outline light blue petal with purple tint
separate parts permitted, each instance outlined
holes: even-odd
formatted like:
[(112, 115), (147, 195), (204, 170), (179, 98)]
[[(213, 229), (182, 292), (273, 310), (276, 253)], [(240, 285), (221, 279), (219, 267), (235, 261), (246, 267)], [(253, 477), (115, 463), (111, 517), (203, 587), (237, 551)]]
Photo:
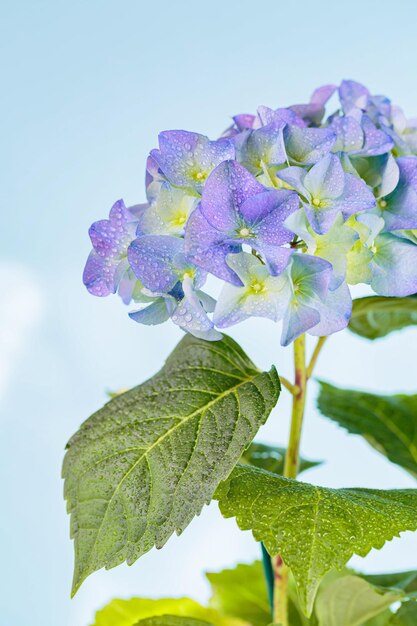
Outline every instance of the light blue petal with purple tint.
[(283, 325), (280, 344), (285, 347), (294, 341), (298, 337), (309, 330), (311, 328), (317, 325), (320, 320), (319, 312), (316, 309), (295, 300), (291, 300), (283, 320)]
[(211, 142), (206, 136), (186, 131), (165, 131), (159, 134), (159, 150), (152, 150), (151, 156), (165, 176), (174, 186), (192, 189), (195, 193), (200, 194), (207, 178), (213, 169), (220, 163), (225, 160), (234, 158), (235, 154), (233, 143), (230, 139), (224, 138)]
[(149, 234), (182, 235), (189, 216), (196, 205), (197, 201), (196, 197), (188, 194), (182, 189), (175, 188), (165, 181), (161, 186), (158, 196), (148, 205), (144, 205), (141, 211), (138, 215), (138, 222), (137, 235)]
[(308, 304), (318, 298), (324, 300), (327, 295), (331, 278), (332, 268), (331, 264), (325, 260), (320, 258), (305, 254), (293, 254), (290, 270), (290, 274), (293, 286), (294, 298), (298, 301)]
[(198, 295), (193, 288), (192, 280), (187, 276), (183, 281), (184, 298), (180, 301), (172, 314), (171, 318), (174, 323), (179, 326), (185, 331), (197, 337), (212, 341), (220, 340), (222, 336), (218, 331), (214, 330), (214, 324), (208, 317), (206, 312)]
[(346, 115), (351, 115), (358, 116), (358, 112), (365, 111), (367, 107), (370, 95), (369, 90), (363, 85), (355, 81), (349, 80), (343, 80), (339, 88), (339, 97), (343, 110)]
[(310, 194), (306, 188), (304, 184), (304, 180), (307, 173), (307, 170), (299, 166), (289, 166), (289, 167), (282, 169), (277, 172), (277, 177), (289, 185), (305, 198), (308, 202), (310, 199)]
[(336, 133), (337, 138), (333, 148), (333, 152), (356, 152), (361, 150), (364, 144), (364, 133), (361, 124), (354, 117), (335, 117), (332, 122), (331, 125), (332, 130)]
[(315, 308), (320, 316), (320, 322), (315, 326), (307, 331), (308, 333), (315, 336), (326, 336), (342, 330), (348, 325), (352, 311), (352, 300), (349, 288), (346, 283), (342, 282), (335, 291), (329, 291), (324, 302), (315, 302)]
[(281, 345), (286, 346), (303, 333), (308, 331), (320, 322), (320, 315), (318, 309), (328, 296), (331, 277), (332, 266), (325, 260), (305, 254), (293, 254), (289, 271), (293, 293), (284, 318), (281, 340)]
[(337, 86), (328, 84), (318, 88), (314, 91), (310, 99), (310, 102), (306, 104), (291, 105), (289, 108), (293, 111), (309, 125), (318, 126), (320, 123), (325, 113), (325, 106), (327, 102), (331, 97), (337, 88)]
[(175, 257), (183, 250), (183, 242), (180, 238), (162, 235), (147, 235), (136, 238), (130, 245), (128, 251), (128, 256), (129, 262), (135, 274), (147, 289), (153, 292), (160, 292), (167, 293), (172, 290), (179, 279), (179, 274), (178, 269), (175, 264)]
[(380, 198), (387, 195), (393, 191), (398, 184), (400, 172), (397, 162), (391, 153), (372, 157), (356, 157), (351, 160), (357, 173), (364, 181), (367, 185), (373, 189), (376, 198)]
[(240, 284), (239, 279), (226, 262), (226, 257), (229, 253), (240, 252), (241, 246), (238, 242), (234, 242), (223, 232), (213, 227), (206, 219), (199, 206), (191, 215), (188, 221), (185, 234), (184, 245), (184, 251), (188, 259), (197, 266), (218, 277), (234, 284)]
[(284, 122), (277, 121), (269, 124), (258, 129), (250, 131), (244, 136), (241, 145), (237, 144), (237, 155), (239, 162), (243, 165), (252, 173), (257, 175), (263, 172), (265, 168), (282, 164), (286, 162), (286, 154), (284, 146), (283, 134)]
[(303, 183), (313, 199), (318, 198), (334, 199), (340, 197), (344, 191), (345, 185), (345, 174), (339, 158), (333, 154), (327, 154), (309, 170), (304, 179)]
[(123, 201), (119, 199), (110, 210), (109, 219), (97, 221), (89, 229), (90, 238), (93, 245), (93, 250), (88, 258), (83, 275), (83, 281), (89, 292), (97, 296), (106, 296), (117, 291), (119, 283), (123, 276), (124, 272), (128, 267), (126, 263), (127, 249), (130, 243), (134, 238), (137, 224), (135, 216), (126, 208)]
[(277, 277), (272, 277), (261, 261), (252, 255), (243, 252), (228, 257), (228, 263), (241, 280), (243, 285), (239, 287), (232, 285), (224, 285), (217, 302), (213, 320), (217, 327), (224, 328), (233, 325), (251, 317), (265, 317), (277, 321), (282, 318), (287, 308), (291, 294), (291, 288), (287, 273)]
[(302, 118), (289, 108), (279, 108), (275, 110), (265, 106), (260, 106), (257, 110), (259, 122), (259, 125), (255, 125), (254, 127), (264, 126), (273, 123), (281, 122), (302, 128), (306, 128), (306, 124)]
[(316, 307), (317, 302), (313, 301), (310, 302), (306, 299), (302, 300), (297, 298), (292, 298), (290, 302), (284, 318), (281, 339), (281, 345), (286, 346), (288, 345), (301, 335), (318, 324), (320, 320), (320, 315)]
[(378, 236), (374, 243), (374, 255), (370, 265), (372, 275), (371, 286), (378, 295), (402, 297), (417, 293), (417, 245), (407, 240), (395, 236), (387, 233)]
[(395, 189), (391, 193), (384, 197), (379, 199), (375, 212), (383, 218), (385, 222), (385, 230), (389, 232), (399, 230), (408, 229), (412, 230), (417, 228), (417, 157), (402, 157), (397, 159), (397, 164), (399, 168), (399, 181)]
[(233, 117), (233, 120), (239, 132), (248, 129), (253, 129), (256, 117), (257, 116), (250, 114), (240, 114)]
[(305, 164), (303, 165), (313, 164), (317, 162), (332, 149), (336, 139), (336, 135), (332, 130), (325, 128), (303, 128), (287, 125), (284, 130), (284, 137), (285, 147), (289, 164), (298, 165)]
[(331, 125), (331, 129), (336, 133), (337, 139), (332, 151), (337, 152), (345, 152), (351, 156), (375, 156), (387, 153), (393, 148), (394, 144), (393, 140), (387, 133), (382, 130), (378, 129), (368, 116), (363, 115), (359, 121), (351, 117), (338, 117), (334, 118)]
[(166, 301), (164, 297), (159, 297), (149, 305), (139, 310), (135, 311), (129, 313), (129, 317), (136, 322), (146, 325), (157, 325), (163, 323), (168, 320), (170, 316)]
[(235, 161), (228, 160), (222, 163), (212, 172), (207, 181), (203, 191), (200, 207), (201, 212), (209, 223), (215, 228), (224, 232), (230, 232), (238, 225), (239, 211), (242, 204), (250, 197), (266, 190), (247, 169)]

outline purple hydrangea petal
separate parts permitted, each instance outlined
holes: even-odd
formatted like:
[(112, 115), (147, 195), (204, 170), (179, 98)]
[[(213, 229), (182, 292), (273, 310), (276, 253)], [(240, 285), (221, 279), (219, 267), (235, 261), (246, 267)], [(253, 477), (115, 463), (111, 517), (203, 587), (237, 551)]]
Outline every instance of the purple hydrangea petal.
[(284, 317), (281, 338), (281, 345), (285, 347), (294, 341), (299, 336), (318, 324), (320, 320), (320, 314), (316, 309), (304, 304), (293, 301), (291, 301)]
[(308, 333), (315, 336), (326, 336), (342, 330), (348, 325), (352, 311), (352, 298), (347, 284), (342, 282), (336, 290), (329, 291), (324, 302), (316, 302), (315, 307), (320, 316), (320, 322), (315, 326), (307, 331)]
[(226, 262), (226, 256), (231, 253), (239, 252), (241, 248), (240, 244), (232, 242), (226, 234), (213, 227), (206, 219), (199, 206), (191, 215), (187, 224), (184, 243), (184, 250), (187, 258), (201, 268), (222, 279), (235, 284), (240, 284), (239, 279)]
[(226, 138), (211, 142), (206, 136), (186, 131), (165, 131), (159, 134), (159, 150), (152, 150), (151, 156), (168, 180), (175, 186), (194, 189), (197, 194), (201, 193), (204, 184), (211, 171), (220, 163), (225, 160), (234, 158), (235, 154), (233, 142)]
[(312, 95), (309, 103), (305, 104), (292, 105), (289, 108), (293, 111), (309, 125), (319, 125), (325, 113), (325, 105), (338, 87), (335, 85), (325, 85), (315, 90)]
[(281, 345), (286, 346), (303, 333), (308, 331), (320, 322), (320, 315), (318, 310), (329, 294), (329, 285), (331, 278), (332, 266), (325, 260), (305, 254), (293, 254), (289, 271), (293, 287), (293, 294), (284, 318), (281, 340)]
[(326, 84), (315, 89), (310, 99), (310, 102), (318, 104), (324, 106), (335, 92), (337, 89), (337, 85), (331, 84)]
[(362, 127), (364, 134), (364, 143), (362, 148), (356, 153), (365, 156), (375, 156), (389, 152), (394, 147), (394, 143), (391, 137), (382, 130), (378, 129), (368, 116), (364, 115), (362, 119)]
[(289, 167), (282, 169), (277, 172), (277, 177), (289, 185), (293, 188), (306, 199), (308, 200), (310, 199), (310, 195), (304, 184), (304, 180), (307, 173), (305, 169), (299, 166), (289, 166)]
[(339, 158), (333, 154), (328, 154), (318, 161), (309, 171), (306, 175), (303, 182), (305, 187), (309, 192), (312, 198), (321, 198), (334, 199), (340, 197), (344, 191), (345, 183), (345, 174)]
[(292, 233), (287, 229), (283, 225), (284, 220), (293, 212), (299, 208), (299, 200), (297, 194), (288, 190), (267, 189), (249, 198), (241, 205), (239, 213), (243, 217), (245, 224), (253, 226), (258, 237), (269, 243), (274, 243), (279, 244), (289, 242), (292, 238)]
[(339, 98), (343, 109), (346, 115), (356, 114), (356, 111), (365, 111), (367, 107), (370, 95), (369, 90), (363, 85), (357, 82), (350, 80), (344, 80), (339, 87)]
[(413, 187), (417, 192), (417, 157), (413, 156), (404, 156), (406, 157), (401, 157), (396, 160), (399, 167), (401, 180)]
[(200, 209), (205, 218), (213, 227), (224, 232), (232, 231), (238, 224), (238, 215), (240, 207), (248, 198), (264, 191), (264, 187), (241, 165), (235, 161), (228, 160), (222, 163), (213, 170), (207, 181), (203, 191)]
[(388, 296), (403, 297), (417, 293), (417, 245), (411, 242), (388, 233), (377, 236), (374, 245), (374, 256), (370, 264), (372, 275), (371, 286), (378, 295)]
[(215, 308), (214, 317), (214, 323), (220, 328), (225, 328), (240, 322), (253, 316), (269, 318), (276, 321), (282, 318), (288, 306), (291, 295), (290, 283), (286, 274), (276, 277), (271, 277), (266, 267), (255, 256), (243, 252), (228, 257), (228, 262), (242, 281), (242, 286), (224, 285)]
[(162, 235), (147, 235), (136, 238), (130, 245), (128, 251), (128, 256), (129, 262), (135, 274), (143, 284), (147, 288), (153, 292), (163, 292), (167, 293), (173, 289), (179, 278), (177, 269), (175, 265), (175, 256), (182, 251), (183, 242), (180, 238)]
[(277, 276), (281, 274), (287, 266), (294, 251), (290, 248), (282, 247), (268, 244), (263, 241), (256, 241), (255, 246), (256, 250), (263, 255), (267, 267), (272, 276)]
[(331, 264), (325, 260), (320, 258), (305, 254), (293, 254), (290, 271), (291, 279), (294, 286), (294, 298), (298, 301), (307, 304), (314, 301), (318, 298), (324, 300), (327, 295), (331, 278), (332, 270)]
[(166, 300), (162, 297), (158, 297), (154, 302), (144, 308), (129, 313), (130, 318), (139, 323), (146, 325), (157, 325), (163, 323), (168, 320), (170, 316)]
[(185, 278), (183, 283), (184, 297), (178, 304), (171, 317), (172, 321), (179, 326), (185, 331), (200, 338), (213, 341), (221, 339), (222, 335), (218, 331), (214, 330), (214, 324), (208, 317), (197, 294), (193, 289), (192, 282), (189, 278)]
[(92, 250), (87, 260), (83, 274), (83, 283), (91, 294), (100, 297), (104, 297), (116, 292), (117, 287), (114, 280), (115, 269), (114, 265), (109, 263), (107, 259), (99, 255), (93, 250)]
[(322, 235), (328, 232), (334, 223), (335, 220), (340, 211), (337, 207), (331, 206), (318, 208), (311, 204), (303, 202), (303, 208), (310, 224), (315, 233)]
[(101, 220), (93, 223), (89, 230), (90, 237), (93, 247), (98, 255), (105, 257), (112, 257), (117, 258), (126, 247), (126, 243), (135, 231), (136, 226), (134, 217), (125, 206), (123, 200), (119, 200), (112, 206), (108, 219)]
[(306, 165), (315, 163), (331, 150), (336, 140), (336, 136), (332, 130), (325, 128), (302, 128), (287, 125), (284, 130), (284, 137), (286, 152), (289, 160), (291, 164), (302, 164)]
[(383, 217), (386, 231), (393, 231), (405, 229), (417, 229), (417, 157), (403, 157), (396, 160), (399, 168), (399, 181), (394, 191), (379, 200), (377, 209), (377, 213)]
[(333, 148), (334, 152), (356, 152), (362, 149), (364, 142), (364, 133), (361, 125), (354, 117), (335, 117), (332, 122), (331, 127), (336, 134), (337, 138)]
[(241, 131), (248, 129), (252, 129), (254, 127), (254, 123), (256, 118), (256, 116), (251, 114), (240, 114), (233, 117), (233, 120), (238, 130)]
[(283, 133), (284, 123), (278, 121), (248, 132), (237, 149), (239, 160), (252, 174), (260, 174), (265, 166), (269, 167), (285, 163), (286, 159), (286, 155), (283, 138)]
[(119, 283), (128, 266), (125, 262), (129, 244), (134, 239), (137, 222), (135, 216), (125, 206), (123, 200), (118, 200), (110, 210), (109, 219), (95, 222), (89, 229), (90, 238), (93, 245), (93, 251), (88, 258), (83, 275), (83, 281), (89, 292), (98, 296), (106, 296), (117, 291)]
[(342, 151), (354, 156), (375, 156), (387, 153), (393, 148), (394, 144), (393, 140), (387, 133), (382, 130), (378, 129), (372, 121), (367, 115), (363, 115), (359, 121), (352, 117), (337, 117), (333, 119), (331, 126), (337, 136), (337, 140), (333, 148), (334, 151)]
[(265, 106), (260, 106), (257, 111), (259, 120), (262, 127), (263, 126), (268, 125), (272, 123), (283, 122), (286, 124), (290, 124), (301, 128), (305, 128), (306, 124), (302, 118), (289, 108), (279, 108), (275, 110)]
[(332, 203), (335, 208), (342, 213), (346, 220), (351, 215), (363, 211), (368, 210), (374, 207), (376, 203), (374, 195), (363, 181), (357, 177), (351, 174), (345, 174), (345, 184), (343, 194)]

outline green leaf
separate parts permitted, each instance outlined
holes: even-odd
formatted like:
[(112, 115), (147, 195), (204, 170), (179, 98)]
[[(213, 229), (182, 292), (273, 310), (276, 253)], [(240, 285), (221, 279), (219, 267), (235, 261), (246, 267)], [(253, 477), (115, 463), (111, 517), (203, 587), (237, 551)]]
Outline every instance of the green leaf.
[(130, 564), (154, 546), (161, 548), (175, 531), (178, 535), (211, 499), (218, 484), (227, 477), (277, 402), (280, 389), (278, 376), (274, 367), (268, 374), (260, 372), (236, 343), (227, 337), (217, 342), (207, 342), (187, 335), (173, 352), (160, 372), (145, 383), (113, 399), (84, 423), (70, 441), (64, 462), (65, 493), (71, 518), (71, 534), (75, 541), (75, 563), (73, 594), (88, 575), (102, 567), (111, 568), (125, 561)]
[[(275, 447), (263, 443), (253, 442), (243, 454), (240, 462), (258, 467), (277, 474), (283, 474), (284, 464), (286, 449), (281, 447)], [(321, 464), (321, 461), (312, 461), (301, 458), (300, 461), (300, 473)]]
[(400, 589), (407, 593), (407, 597), (410, 597), (417, 593), (417, 571), (413, 570), (414, 571), (410, 571), (382, 574), (361, 574), (361, 577), (368, 581), (370, 583), (376, 586), (394, 589)]
[(342, 568), (354, 553), (364, 557), (372, 548), (381, 548), (386, 541), (398, 536), (401, 531), (417, 529), (417, 490), (396, 490), (388, 491), (365, 489), (334, 489), (319, 487), (289, 479), (249, 466), (239, 465), (218, 489), (215, 496), (219, 501), (220, 510), (225, 517), (235, 517), (241, 530), (251, 529), (256, 540), (262, 541), (271, 555), (280, 554), (285, 562), (291, 569), (298, 587), (301, 607), (306, 614), (310, 616), (319, 582), (329, 570)]
[(162, 615), (160, 616), (152, 617), (141, 620), (137, 622), (135, 626), (214, 626), (206, 621), (188, 617), (183, 617), (172, 615)]
[(326, 383), (322, 383), (318, 403), (319, 410), (325, 415), (338, 423), (352, 433), (361, 435), (375, 448), (392, 462), (398, 464), (417, 478), (417, 395), (402, 395), (384, 396), (337, 388)]
[(416, 626), (417, 622), (417, 602), (411, 600), (401, 605), (401, 606), (395, 615), (391, 619), (388, 623), (388, 626)]
[(392, 618), (392, 611), (388, 609), (383, 612), (367, 621), (366, 622), (363, 626), (389, 626), (390, 619)]
[(394, 331), (399, 330), (408, 326), (417, 325), (417, 296), (398, 297), (368, 296), (354, 300), (351, 319), (348, 327), (352, 332), (368, 339), (373, 340), (387, 335)]
[(239, 564), (233, 569), (227, 569), (217, 573), (206, 573), (212, 589), (212, 595), (209, 605), (225, 614), (232, 615), (248, 621), (254, 626), (267, 626), (271, 621), (271, 614), (265, 580), (261, 561), (257, 561), (251, 564)]
[(353, 575), (346, 575), (338, 578), (318, 592), (315, 608), (319, 626), (358, 626), (388, 609), (390, 605), (404, 597), (402, 591), (385, 590), (379, 589), (360, 577)]
[(243, 621), (236, 618), (230, 618), (225, 616), (213, 609), (207, 608), (188, 598), (166, 598), (160, 599), (132, 598), (127, 600), (121, 599), (115, 599), (102, 609), (97, 612), (95, 621), (93, 626), (135, 626), (141, 620), (169, 615), (171, 619), (174, 616), (190, 618), (207, 622), (215, 626), (248, 626), (247, 621)]
[[(251, 564), (239, 564), (234, 568), (215, 573), (206, 573), (212, 589), (212, 596), (210, 600), (210, 606), (227, 615), (231, 615), (249, 621), (252, 626), (268, 626), (271, 622), (271, 613), (263, 569), (262, 561), (256, 561)], [(311, 622), (300, 612), (297, 593), (293, 578), (290, 574), (289, 585), (289, 623), (293, 626), (306, 626)]]

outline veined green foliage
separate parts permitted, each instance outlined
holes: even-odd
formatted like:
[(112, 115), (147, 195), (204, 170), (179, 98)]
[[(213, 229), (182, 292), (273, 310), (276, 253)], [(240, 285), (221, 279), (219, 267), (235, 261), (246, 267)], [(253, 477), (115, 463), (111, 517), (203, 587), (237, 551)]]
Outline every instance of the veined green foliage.
[(350, 320), (348, 328), (354, 333), (371, 340), (383, 337), (395, 331), (409, 326), (413, 326), (417, 325), (417, 296), (398, 297), (369, 296), (353, 300), (352, 316)]
[[(281, 447), (275, 447), (263, 443), (253, 442), (243, 454), (240, 462), (264, 469), (268, 471), (282, 475), (283, 473), (286, 449)], [(315, 467), (321, 463), (320, 461), (312, 461), (302, 458), (301, 457), (299, 471), (300, 473), (309, 469)]]
[(172, 615), (162, 615), (160, 616), (152, 617), (141, 620), (134, 625), (137, 626), (215, 626), (206, 621), (188, 617), (183, 617)]
[(417, 570), (400, 572), (382, 574), (361, 574), (362, 577), (373, 585), (385, 588), (398, 589), (403, 590), (406, 594), (408, 598), (417, 597)]
[(318, 626), (361, 626), (368, 620), (383, 613), (395, 602), (401, 599), (405, 594), (400, 590), (389, 590), (375, 587), (359, 576), (349, 574), (337, 578), (318, 592), (315, 607), (315, 612), (318, 622)]
[(415, 626), (417, 623), (417, 602), (412, 600), (401, 605), (396, 614), (387, 622), (387, 626)]
[(249, 621), (252, 626), (266, 626), (271, 620), (271, 612), (263, 569), (261, 561), (257, 561), (251, 564), (238, 564), (234, 569), (227, 569), (217, 573), (206, 573), (212, 589), (212, 596), (210, 600), (210, 606), (227, 615), (233, 615), (242, 619)]
[(175, 531), (178, 535), (211, 499), (218, 484), (227, 477), (277, 402), (280, 386), (275, 367), (266, 373), (260, 372), (236, 343), (228, 337), (215, 343), (186, 336), (173, 352), (160, 372), (147, 382), (113, 399), (84, 423), (70, 441), (64, 462), (65, 494), (71, 519), (71, 534), (75, 542), (75, 568), (73, 586), (73, 594), (89, 574), (102, 567), (111, 568), (125, 561), (130, 564), (154, 546), (161, 548)]
[(225, 517), (235, 517), (241, 530), (252, 530), (255, 540), (263, 542), (270, 555), (280, 554), (285, 562), (291, 569), (298, 587), (301, 607), (307, 615), (311, 614), (316, 593), (321, 580), (329, 570), (342, 568), (354, 553), (364, 557), (372, 548), (381, 548), (385, 542), (403, 531), (417, 529), (417, 490), (332, 489), (315, 486), (289, 479), (249, 466), (239, 465), (218, 489), (215, 496), (219, 501), (220, 510)]
[[(214, 609), (204, 607), (190, 598), (164, 598), (160, 599), (132, 598), (127, 600), (115, 599), (102, 609), (97, 611), (95, 621), (92, 626), (135, 626), (144, 620), (155, 619), (168, 616), (171, 620), (166, 626), (182, 626), (182, 623), (173, 624), (172, 620), (174, 616), (181, 619), (185, 618), (205, 622), (215, 626), (248, 626), (248, 622), (232, 617), (226, 617)], [(165, 622), (152, 622), (153, 626), (165, 626)], [(183, 626), (194, 626), (190, 624), (184, 622)]]
[(370, 444), (390, 460), (417, 477), (417, 395), (402, 395), (384, 396), (345, 389), (340, 389), (322, 382), (318, 402), (319, 410), (325, 415), (345, 428), (351, 433), (362, 435)]

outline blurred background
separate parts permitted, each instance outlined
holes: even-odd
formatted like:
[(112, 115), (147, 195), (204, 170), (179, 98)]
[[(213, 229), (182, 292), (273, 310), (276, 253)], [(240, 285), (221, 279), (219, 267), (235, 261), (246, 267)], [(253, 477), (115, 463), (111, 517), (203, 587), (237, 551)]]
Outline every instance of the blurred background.
[[(3, 0), (1, 4), (1, 162), (2, 182), (0, 188), (2, 211), (0, 274), (1, 292), (0, 320), (1, 504), (0, 622), (6, 626), (88, 626), (96, 610), (114, 597), (188, 595), (203, 602), (209, 593), (202, 573), (259, 557), (259, 550), (249, 533), (239, 533), (233, 520), (223, 521), (215, 504), (205, 509), (180, 538), (173, 537), (162, 551), (151, 551), (130, 568), (124, 566), (91, 575), (71, 601), (72, 553), (59, 472), (66, 442), (82, 421), (106, 401), (106, 391), (135, 385), (155, 373), (183, 334), (171, 324), (149, 329), (131, 322), (120, 300), (89, 297), (80, 279), (90, 245), (86, 230), (93, 221), (105, 217), (116, 198), (131, 204), (144, 201), (144, 166), (148, 151), (155, 146), (160, 129), (187, 129), (218, 137), (235, 113), (254, 112), (259, 103), (275, 107), (306, 101), (316, 86), (350, 77), (367, 84), (373, 92), (389, 95), (410, 116), (417, 115), (417, 5), (414, 0), (329, 2), (223, 2), (112, 0)], [(316, 372), (319, 377), (338, 384), (382, 392), (417, 391), (416, 330), (408, 330), (372, 344), (345, 332), (330, 338)], [(330, 486), (412, 487), (412, 479), (371, 450), (359, 437), (351, 436), (317, 414), (313, 383), (308, 406), (302, 449), (304, 456), (327, 461), (304, 476), (308, 481)], [(276, 363), (280, 373), (291, 377), (292, 350), (279, 348), (280, 328), (272, 323), (253, 320), (230, 331), (261, 368)], [(417, 536), (407, 533), (362, 560), (356, 557), (351, 564), (373, 572), (416, 568)], [(279, 406), (257, 439), (285, 445), (288, 426), (289, 397), (284, 390)]]

